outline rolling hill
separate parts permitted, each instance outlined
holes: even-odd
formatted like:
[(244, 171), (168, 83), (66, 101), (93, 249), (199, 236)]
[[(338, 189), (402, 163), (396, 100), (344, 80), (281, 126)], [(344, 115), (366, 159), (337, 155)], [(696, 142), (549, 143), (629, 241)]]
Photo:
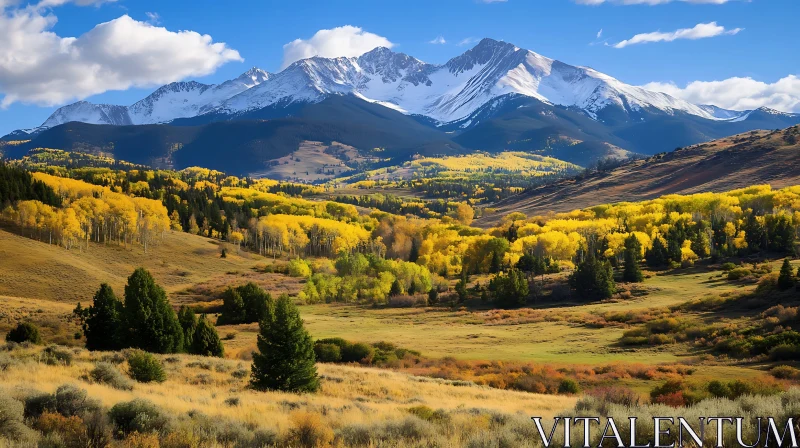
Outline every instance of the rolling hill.
[(489, 226), (497, 222), (503, 215), (517, 211), (533, 216), (553, 212), (564, 212), (604, 203), (645, 200), (668, 194), (687, 194), (710, 191), (715, 192), (741, 188), (761, 184), (769, 184), (776, 188), (800, 184), (800, 125), (778, 131), (753, 131), (656, 155), (649, 158), (630, 162), (613, 170), (567, 180), (543, 187), (533, 189), (499, 202), (493, 206), (497, 211), (478, 220), (475, 224)]

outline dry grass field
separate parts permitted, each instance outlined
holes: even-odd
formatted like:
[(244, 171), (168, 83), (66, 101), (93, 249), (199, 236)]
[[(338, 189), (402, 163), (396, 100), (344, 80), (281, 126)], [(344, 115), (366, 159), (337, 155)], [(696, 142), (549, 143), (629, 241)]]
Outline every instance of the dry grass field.
[[(179, 429), (181, 420), (200, 414), (232, 429), (241, 424), (250, 431), (259, 430), (275, 433), (279, 440), (289, 441), (297, 427), (315, 421), (319, 423), (322, 438), (331, 436), (346, 437), (356, 429), (371, 431), (377, 436), (387, 425), (397, 424), (401, 429), (395, 434), (397, 446), (463, 446), (472, 438), (505, 431), (512, 432), (515, 428), (529, 425), (529, 415), (551, 417), (574, 407), (576, 397), (544, 395), (499, 390), (468, 384), (418, 377), (383, 370), (319, 364), (318, 368), (322, 379), (320, 392), (314, 395), (256, 392), (248, 388), (249, 364), (241, 361), (213, 359), (183, 355), (162, 356), (169, 379), (162, 383), (135, 384), (132, 390), (122, 390), (86, 379), (98, 361), (115, 359), (115, 354), (74, 349), (71, 365), (48, 365), (40, 361), (41, 348), (18, 348), (0, 355), (6, 366), (0, 373), (0, 394), (22, 400), (38, 392), (53, 393), (62, 385), (68, 384), (87, 391), (88, 398), (107, 408), (136, 399), (144, 399), (154, 404), (173, 420), (172, 426)], [(448, 418), (448, 423), (435, 424), (414, 416), (414, 408), (429, 408)], [(116, 355), (120, 372), (126, 370), (124, 359)], [(414, 443), (402, 437), (415, 438)], [(347, 442), (337, 446), (353, 446)], [(290, 446), (309, 446), (304, 443)], [(289, 446), (284, 441), (278, 446)]]

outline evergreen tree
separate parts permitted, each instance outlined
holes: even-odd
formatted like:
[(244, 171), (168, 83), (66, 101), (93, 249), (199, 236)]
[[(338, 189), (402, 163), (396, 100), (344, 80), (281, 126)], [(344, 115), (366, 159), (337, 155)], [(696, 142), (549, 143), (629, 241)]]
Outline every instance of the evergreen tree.
[(492, 279), (489, 288), (493, 293), (495, 302), (499, 307), (506, 308), (510, 308), (524, 306), (527, 302), (529, 294), (529, 287), (527, 279), (521, 270), (515, 269), (511, 269), (505, 274), (500, 274)]
[(430, 305), (434, 305), (438, 303), (438, 291), (436, 287), (435, 286), (429, 290), (428, 295), (428, 304)]
[(218, 322), (225, 325), (245, 323), (246, 315), (244, 301), (238, 289), (229, 287), (223, 295), (222, 311)]
[(169, 303), (164, 289), (157, 285), (150, 273), (143, 268), (138, 268), (129, 278), (125, 290), (125, 302), (123, 310), (124, 321), (126, 326), (128, 346), (156, 353), (175, 353), (183, 350), (183, 330), (174, 311)]
[(392, 297), (400, 295), (403, 293), (402, 288), (402, 286), (399, 280), (395, 279), (391, 286), (389, 293), (389, 296)]
[(104, 283), (94, 295), (93, 304), (84, 310), (79, 303), (73, 313), (81, 320), (83, 332), (86, 338), (86, 346), (87, 350), (111, 351), (118, 350), (125, 347), (122, 336), (120, 332), (123, 327), (122, 314), (123, 305), (118, 299), (109, 285)]
[(743, 228), (745, 232), (745, 237), (749, 250), (753, 252), (757, 252), (765, 248), (764, 241), (766, 238), (766, 231), (763, 225), (757, 218), (756, 214), (751, 211), (746, 218)]
[(530, 274), (532, 274), (534, 270), (535, 258), (531, 255), (527, 253), (521, 256), (517, 263), (515, 267), (521, 271)]
[(192, 345), (190, 347), (191, 353), (198, 355), (205, 356), (224, 357), (224, 348), (221, 340), (219, 337), (215, 327), (207, 319), (205, 315), (202, 315), (196, 325), (196, 328), (193, 337)]
[(410, 284), (410, 285), (407, 292), (408, 295), (412, 295), (416, 294), (416, 285), (414, 281), (413, 280)]
[(782, 290), (787, 290), (793, 287), (795, 283), (795, 279), (793, 277), (793, 271), (789, 259), (785, 259), (781, 268), (778, 280), (778, 288)]
[(667, 264), (669, 256), (667, 249), (664, 245), (662, 239), (657, 236), (654, 241), (651, 249), (646, 252), (646, 261), (648, 265), (653, 268), (657, 268), (665, 266)]
[(598, 260), (594, 257), (589, 256), (585, 261), (580, 264), (572, 275), (569, 280), (571, 286), (581, 298), (594, 299), (606, 299), (612, 297), (616, 291), (612, 269), (610, 263)]
[(305, 329), (295, 306), (287, 295), (281, 295), (273, 309), (269, 309), (266, 316), (260, 323), (260, 332), (257, 343), (259, 351), (253, 355), (251, 386), (257, 390), (273, 390), (289, 392), (315, 392), (319, 387), (319, 380), (315, 364), (315, 355), (312, 339)]
[(237, 288), (238, 291), (242, 298), (245, 312), (245, 322), (248, 323), (258, 322), (264, 318), (272, 301), (272, 296), (252, 281), (246, 284)]
[(458, 296), (459, 302), (464, 302), (468, 297), (468, 293), (466, 280), (466, 276), (462, 276), (462, 278), (457, 282), (455, 286), (455, 290)]
[(191, 349), (198, 324), (197, 318), (193, 310), (186, 306), (182, 306), (178, 313), (178, 320), (183, 330), (184, 338), (184, 345), (186, 349)]
[(501, 260), (500, 255), (497, 251), (493, 251), (491, 257), (489, 272), (495, 274), (500, 272), (502, 268), (501, 265)]
[(625, 264), (623, 274), (623, 279), (625, 282), (638, 283), (643, 282), (644, 278), (639, 265), (639, 256), (641, 248), (641, 245), (635, 236), (631, 235), (626, 239), (625, 243), (624, 260)]
[(409, 261), (416, 263), (419, 257), (419, 249), (418, 244), (416, 239), (412, 239), (412, 243), (409, 255)]

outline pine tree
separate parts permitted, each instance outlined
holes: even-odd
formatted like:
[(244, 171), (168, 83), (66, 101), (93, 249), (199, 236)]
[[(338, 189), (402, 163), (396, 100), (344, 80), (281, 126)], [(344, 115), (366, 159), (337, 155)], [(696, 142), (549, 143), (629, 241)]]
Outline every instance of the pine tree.
[(295, 306), (287, 295), (282, 295), (276, 303), (274, 309), (269, 310), (266, 317), (260, 323), (260, 332), (257, 343), (259, 351), (253, 355), (251, 386), (257, 390), (273, 390), (289, 392), (316, 392), (320, 386), (315, 363), (315, 356), (312, 339), (305, 329)]
[(395, 279), (391, 286), (389, 294), (390, 297), (392, 297), (400, 295), (403, 293), (402, 288), (402, 286), (399, 280)]
[(127, 332), (127, 340), (130, 346), (157, 353), (175, 353), (183, 350), (183, 330), (167, 298), (166, 293), (155, 281), (148, 271), (143, 268), (138, 268), (129, 278), (125, 290), (125, 301), (123, 314)]
[(529, 287), (527, 279), (523, 272), (517, 269), (510, 269), (505, 275), (501, 274), (492, 279), (490, 285), (489, 289), (493, 291), (494, 299), (498, 306), (504, 308), (510, 308), (524, 306), (527, 302), (529, 294)]
[(612, 269), (609, 262), (604, 262), (597, 260), (594, 256), (589, 256), (584, 262), (580, 264), (569, 279), (570, 285), (577, 293), (581, 298), (594, 299), (606, 299), (612, 297), (616, 290), (614, 282)]
[(793, 287), (795, 283), (795, 279), (793, 277), (793, 271), (789, 259), (785, 259), (781, 268), (778, 280), (778, 288), (782, 290), (787, 290)]
[(667, 249), (664, 245), (662, 239), (658, 237), (656, 237), (653, 242), (652, 248), (646, 252), (646, 259), (647, 265), (653, 268), (657, 268), (665, 266), (667, 264), (669, 256)]
[(416, 263), (419, 257), (419, 249), (418, 244), (416, 239), (412, 239), (412, 243), (409, 255), (409, 261)]
[(243, 299), (237, 288), (228, 288), (223, 295), (222, 311), (218, 323), (226, 325), (244, 323), (246, 318), (245, 308)]
[(501, 270), (501, 260), (500, 255), (497, 251), (493, 251), (491, 257), (489, 273), (499, 273)]
[(198, 324), (197, 318), (193, 310), (186, 306), (182, 306), (178, 313), (178, 320), (183, 330), (184, 338), (184, 344), (185, 348), (190, 349), (192, 346), (194, 337)]
[(205, 315), (202, 315), (197, 323), (191, 347), (191, 353), (198, 355), (205, 356), (224, 357), (224, 348), (221, 340), (219, 337), (215, 327), (207, 319)]
[(104, 283), (96, 293), (93, 299), (93, 304), (84, 311), (79, 303), (74, 313), (82, 322), (83, 331), (86, 338), (86, 346), (88, 350), (113, 351), (124, 347), (122, 336), (120, 332), (123, 327), (122, 316), (122, 304), (118, 299), (109, 285)]
[(641, 245), (635, 236), (631, 235), (626, 239), (625, 244), (624, 258), (625, 264), (623, 274), (623, 280), (632, 283), (639, 283), (644, 281), (644, 277), (639, 266), (639, 256), (641, 248)]

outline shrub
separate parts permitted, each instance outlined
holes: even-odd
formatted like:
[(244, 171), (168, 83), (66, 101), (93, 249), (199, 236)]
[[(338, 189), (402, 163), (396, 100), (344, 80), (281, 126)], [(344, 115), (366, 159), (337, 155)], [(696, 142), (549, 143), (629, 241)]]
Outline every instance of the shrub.
[[(134, 432), (125, 439), (122, 444), (122, 448), (160, 448), (159, 438), (157, 434), (143, 434), (136, 432)], [(225, 251), (223, 248), (222, 258), (225, 258)]]
[(161, 361), (151, 354), (140, 350), (135, 350), (128, 356), (129, 376), (136, 381), (144, 383), (155, 382), (164, 382), (167, 378)]
[(24, 411), (26, 417), (37, 418), (45, 412), (57, 413), (67, 417), (76, 416), (80, 416), (97, 410), (101, 407), (98, 402), (87, 397), (87, 392), (72, 385), (63, 385), (58, 388), (54, 394), (41, 393), (29, 397), (25, 400)]
[(775, 367), (770, 370), (770, 374), (776, 378), (781, 379), (796, 379), (800, 378), (800, 369), (795, 368), (787, 365), (780, 365)]
[(558, 390), (558, 394), (576, 394), (580, 393), (580, 388), (578, 384), (575, 380), (569, 379), (564, 379), (559, 383)]
[(32, 440), (35, 436), (33, 432), (24, 423), (24, 407), (22, 403), (8, 396), (0, 396), (0, 439), (5, 438), (13, 442), (17, 442), (22, 444)]
[(73, 359), (73, 354), (68, 351), (60, 349), (55, 346), (50, 346), (43, 350), (40, 356), (40, 361), (45, 364), (50, 365), (59, 365), (70, 366)]
[(349, 344), (342, 348), (341, 353), (342, 362), (364, 362), (369, 363), (375, 350), (370, 346), (364, 343), (356, 343), (354, 344)]
[(736, 269), (736, 265), (734, 263), (730, 262), (725, 262), (727, 263), (722, 264), (721, 269), (727, 272)]
[(46, 435), (55, 434), (62, 440), (63, 446), (70, 448), (81, 448), (89, 446), (86, 430), (82, 419), (76, 416), (66, 417), (56, 413), (44, 412), (34, 423), (33, 427)]
[(290, 416), (291, 427), (288, 435), (289, 441), (291, 446), (297, 446), (307, 448), (314, 448), (322, 446), (326, 446), (333, 441), (334, 434), (328, 426), (323, 423), (319, 415), (315, 413), (305, 412), (298, 412)]
[(293, 277), (302, 278), (307, 278), (311, 277), (312, 273), (312, 269), (308, 262), (302, 259), (298, 258), (290, 261), (288, 268), (289, 275)]
[(652, 402), (666, 405), (676, 407), (684, 406), (686, 403), (683, 392), (685, 386), (680, 380), (667, 380), (664, 384), (657, 386), (651, 390), (650, 394)]
[(168, 420), (161, 412), (157, 406), (148, 401), (141, 399), (137, 399), (132, 401), (119, 403), (111, 408), (109, 412), (109, 416), (117, 431), (127, 435), (135, 432), (144, 433), (163, 430), (169, 424)]
[(769, 352), (769, 356), (770, 360), (777, 361), (785, 361), (796, 360), (800, 359), (800, 346), (795, 345), (791, 344), (781, 344), (772, 348)]
[(342, 355), (340, 347), (334, 344), (325, 343), (319, 344), (318, 342), (314, 347), (316, 358), (318, 362), (331, 363), (336, 363), (342, 361)]
[(84, 417), (84, 421), (88, 442), (87, 446), (96, 448), (109, 447), (112, 439), (112, 428), (107, 413), (100, 411), (95, 411)]
[(41, 344), (42, 340), (37, 327), (33, 324), (28, 322), (21, 322), (13, 329), (7, 333), (5, 340), (8, 342), (22, 343), (27, 342), (35, 344)]
[(619, 386), (619, 387), (611, 386), (613, 387), (606, 387), (596, 388), (588, 393), (602, 402), (616, 404), (630, 407), (639, 405), (640, 401), (640, 397), (638, 393), (628, 388)]
[(751, 273), (750, 270), (743, 268), (738, 268), (728, 271), (727, 279), (731, 281), (737, 281), (742, 279), (752, 274)]
[(415, 296), (405, 295), (397, 295), (393, 296), (389, 296), (388, 305), (393, 308), (410, 308), (415, 306), (420, 303), (425, 303), (422, 299)]
[(98, 362), (92, 371), (90, 371), (89, 376), (92, 380), (98, 383), (107, 385), (120, 390), (133, 390), (133, 385), (130, 380), (126, 377), (112, 364), (105, 362)]

